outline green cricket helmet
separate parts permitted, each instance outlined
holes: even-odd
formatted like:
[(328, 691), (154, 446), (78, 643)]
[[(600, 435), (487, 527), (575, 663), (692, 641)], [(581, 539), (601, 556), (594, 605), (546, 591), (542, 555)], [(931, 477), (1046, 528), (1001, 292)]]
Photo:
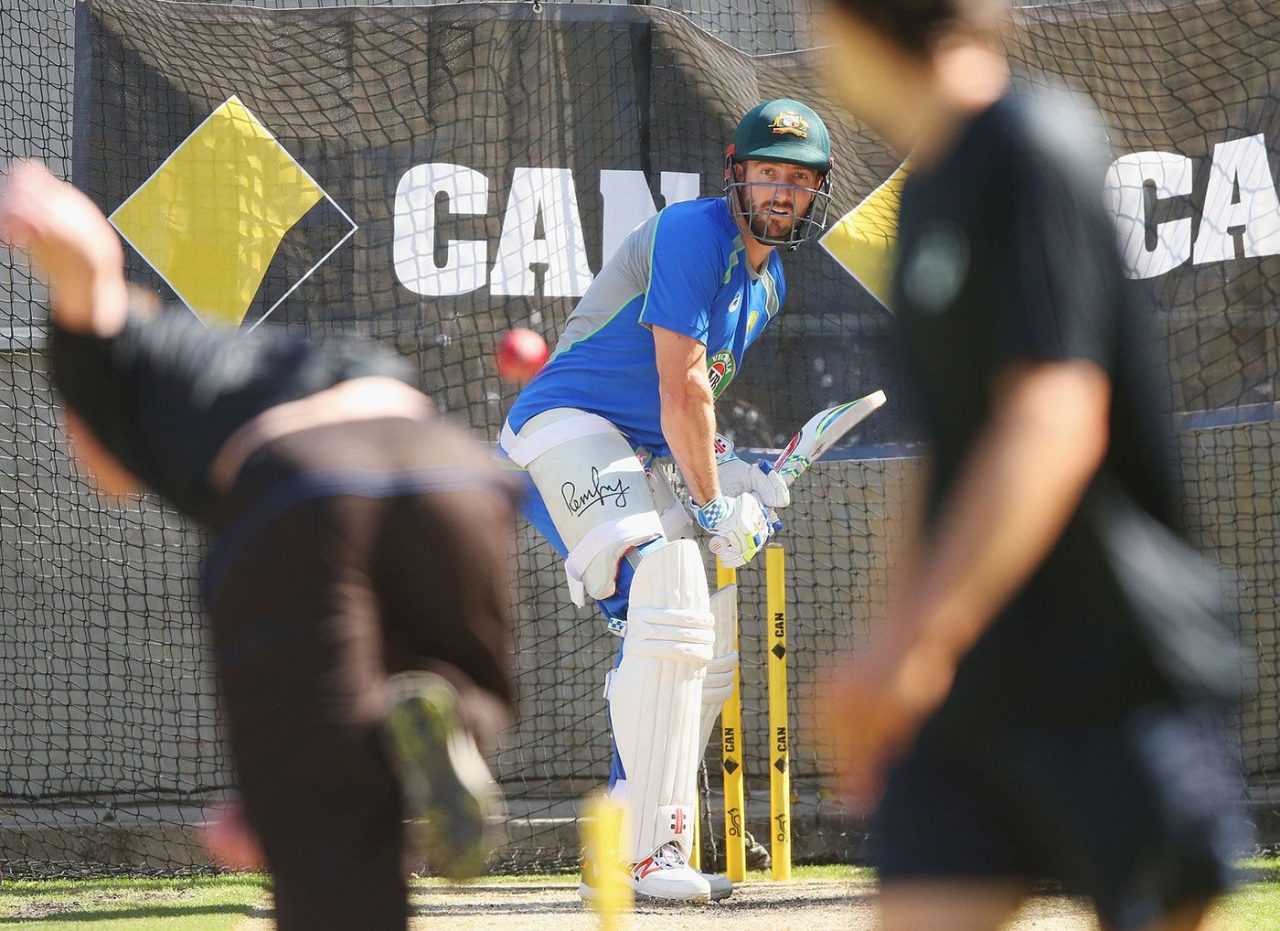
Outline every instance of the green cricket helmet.
[[(740, 121), (727, 154), (725, 170), (725, 194), (731, 213), (741, 217), (754, 238), (767, 245), (784, 246), (793, 251), (803, 242), (821, 233), (826, 227), (831, 198), (833, 160), (827, 128), (815, 111), (799, 101), (783, 98), (765, 101), (752, 108)], [(789, 184), (739, 181), (733, 166), (749, 160), (756, 160), (805, 166), (821, 174), (817, 187), (807, 188)], [(769, 235), (769, 224), (776, 199), (789, 197), (801, 191), (813, 194), (813, 199), (806, 213), (794, 218), (789, 232), (782, 236)], [(761, 210), (753, 209), (750, 189), (754, 187), (774, 187), (774, 198)]]

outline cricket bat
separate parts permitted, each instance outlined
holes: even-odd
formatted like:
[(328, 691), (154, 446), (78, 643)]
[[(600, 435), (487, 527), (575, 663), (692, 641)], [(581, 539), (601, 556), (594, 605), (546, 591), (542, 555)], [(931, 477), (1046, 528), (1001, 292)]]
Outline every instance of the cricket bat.
[(774, 469), (779, 472), (789, 486), (818, 459), (861, 422), (886, 403), (887, 398), (883, 390), (878, 390), (857, 400), (820, 411), (810, 418), (794, 436), (788, 445), (774, 463)]

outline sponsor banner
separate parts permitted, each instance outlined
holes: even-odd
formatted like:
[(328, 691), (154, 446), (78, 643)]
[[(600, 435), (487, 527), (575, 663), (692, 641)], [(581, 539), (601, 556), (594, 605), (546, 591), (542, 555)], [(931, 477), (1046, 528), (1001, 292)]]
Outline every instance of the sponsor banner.
[[(127, 0), (94, 0), (77, 5), (74, 173), (131, 245), (130, 272), (184, 303), (210, 324), (251, 328), (267, 321), (322, 334), (356, 330), (390, 341), (420, 365), (425, 387), (471, 425), (494, 435), (512, 398), (490, 364), (493, 345), (509, 326), (531, 326), (553, 340), (569, 311), (629, 230), (667, 204), (721, 192), (725, 146), (740, 115), (763, 98), (788, 95), (809, 102), (829, 123), (836, 160), (834, 223), (825, 238), (785, 257), (788, 304), (748, 359), (709, 359), (727, 431), (740, 446), (779, 447), (813, 411), (882, 387), (893, 397), (901, 381), (886, 334), (901, 160), (833, 103), (806, 52), (752, 58), (716, 41), (676, 13), (648, 7), (511, 4), (284, 10)], [(1020, 65), (1063, 76), (1094, 98), (1110, 128), (1116, 156), (1103, 183), (1130, 274), (1149, 283), (1166, 316), (1179, 406), (1190, 410), (1268, 401), (1275, 372), (1273, 281), (1280, 270), (1280, 207), (1274, 182), (1280, 124), (1265, 117), (1269, 75), (1280, 68), (1277, 19), (1254, 1), (1123, 11), (1106, 4), (1028, 9), (1014, 57)], [(883, 443), (910, 436), (904, 405), (893, 405), (850, 441)], [(1082, 31), (1115, 41), (1081, 42)], [(1220, 340), (1231, 352), (1203, 352)]]

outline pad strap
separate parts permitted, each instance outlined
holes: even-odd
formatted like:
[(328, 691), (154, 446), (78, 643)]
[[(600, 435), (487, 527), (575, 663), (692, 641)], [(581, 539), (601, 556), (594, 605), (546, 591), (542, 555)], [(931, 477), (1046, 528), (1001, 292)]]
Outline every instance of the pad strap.
[(582, 412), (570, 417), (550, 423), (528, 436), (520, 436), (513, 430), (508, 422), (504, 423), (501, 434), (500, 444), (510, 459), (522, 468), (527, 468), (529, 464), (552, 448), (575, 439), (598, 434), (618, 435), (618, 429), (600, 415)]
[(598, 526), (589, 531), (570, 552), (565, 562), (565, 569), (572, 599), (577, 606), (584, 606), (588, 603), (583, 577), (591, 563), (598, 555), (608, 549), (623, 553), (631, 547), (663, 536), (662, 521), (654, 511), (640, 514), (626, 515)]

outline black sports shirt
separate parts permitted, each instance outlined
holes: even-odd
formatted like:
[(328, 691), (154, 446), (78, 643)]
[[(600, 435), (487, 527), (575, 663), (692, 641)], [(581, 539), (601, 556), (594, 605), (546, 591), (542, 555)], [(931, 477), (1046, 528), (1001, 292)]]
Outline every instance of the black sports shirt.
[(1145, 307), (1123, 272), (1114, 226), (1101, 201), (1106, 159), (1100, 130), (1063, 95), (1006, 97), (970, 121), (937, 166), (910, 176), (903, 191), (894, 297), (906, 367), (934, 454), (928, 513), (935, 518), (992, 407), (992, 386), (999, 371), (1013, 362), (1089, 360), (1104, 368), (1112, 383), (1111, 434), (1105, 463), (1059, 541), (1027, 584), (1000, 613), (961, 664), (955, 685), (935, 724), (981, 721), (1089, 722), (1152, 699), (1203, 689), (1228, 692), (1237, 667), (1223, 637), (1214, 581), (1181, 537), (1165, 394), (1160, 388)]
[(306, 397), (343, 382), (367, 376), (389, 376), (414, 385), (413, 372), (401, 358), (368, 339), (350, 338), (312, 343), (292, 334), (262, 329), (246, 334), (209, 329), (185, 308), (170, 308), (149, 319), (132, 312), (122, 332), (109, 339), (70, 333), (54, 324), (50, 343), (53, 382), (67, 405), (83, 418), (98, 439), (140, 481), (188, 515), (207, 522), (217, 498), (207, 479), (209, 468), (225, 441), (242, 425), (273, 406)]

